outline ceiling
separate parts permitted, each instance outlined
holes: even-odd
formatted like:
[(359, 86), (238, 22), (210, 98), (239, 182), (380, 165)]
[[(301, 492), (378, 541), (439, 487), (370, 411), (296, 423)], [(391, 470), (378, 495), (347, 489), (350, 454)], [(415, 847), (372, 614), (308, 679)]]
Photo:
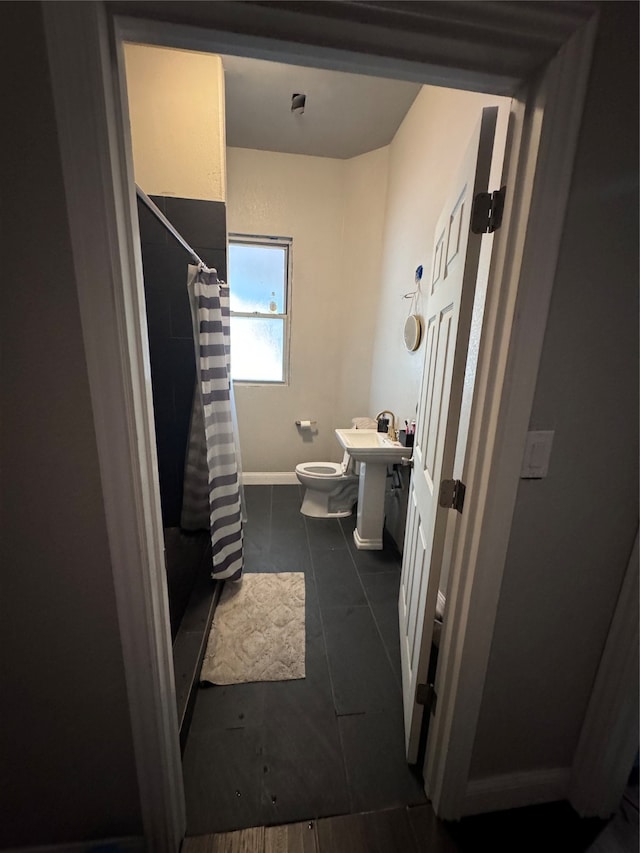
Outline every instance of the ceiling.
[[(228, 146), (346, 159), (387, 145), (392, 139), (421, 87), (419, 83), (410, 83), (336, 71), (318, 69), (233, 56), (223, 56), (226, 94), (226, 134)], [(305, 112), (302, 116), (291, 112), (291, 96), (295, 93), (306, 94)]]

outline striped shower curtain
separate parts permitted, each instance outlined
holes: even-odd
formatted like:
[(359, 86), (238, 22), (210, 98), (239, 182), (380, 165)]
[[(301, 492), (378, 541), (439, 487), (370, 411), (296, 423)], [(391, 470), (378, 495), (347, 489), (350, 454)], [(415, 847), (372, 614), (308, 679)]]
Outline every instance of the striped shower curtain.
[(181, 525), (186, 531), (209, 529), (212, 543), (212, 578), (239, 580), (243, 569), (242, 501), (240, 457), (236, 437), (233, 388), (230, 376), (230, 334), (229, 287), (218, 281), (216, 271), (189, 265), (187, 282), (193, 326), (197, 375), (185, 468)]

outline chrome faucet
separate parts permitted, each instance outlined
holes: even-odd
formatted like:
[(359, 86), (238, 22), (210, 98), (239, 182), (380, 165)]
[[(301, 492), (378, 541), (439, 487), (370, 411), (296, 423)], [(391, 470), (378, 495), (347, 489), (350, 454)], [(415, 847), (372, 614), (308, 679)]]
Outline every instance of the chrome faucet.
[(388, 410), (384, 410), (377, 414), (374, 420), (378, 421), (382, 416), (386, 414), (391, 416), (390, 424), (388, 428), (388, 434), (389, 438), (393, 441), (398, 441), (398, 436), (396, 426), (396, 417), (392, 411)]

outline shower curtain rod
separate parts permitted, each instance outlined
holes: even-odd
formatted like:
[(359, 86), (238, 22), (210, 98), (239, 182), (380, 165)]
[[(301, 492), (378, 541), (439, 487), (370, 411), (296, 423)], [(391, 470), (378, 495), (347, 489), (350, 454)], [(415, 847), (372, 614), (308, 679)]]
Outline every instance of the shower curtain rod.
[(140, 199), (191, 256), (201, 265), (207, 269), (209, 268), (171, 223), (157, 206), (144, 192), (136, 183), (136, 193)]

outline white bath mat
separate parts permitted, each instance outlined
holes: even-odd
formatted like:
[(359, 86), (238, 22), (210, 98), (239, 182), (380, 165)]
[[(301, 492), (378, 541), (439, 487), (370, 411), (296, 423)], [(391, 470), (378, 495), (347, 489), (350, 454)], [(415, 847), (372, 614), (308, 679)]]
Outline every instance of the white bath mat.
[(239, 583), (226, 583), (215, 613), (199, 680), (221, 685), (247, 682), (293, 680), (305, 678), (305, 587), (304, 572), (283, 572), (279, 573), (245, 573)]

